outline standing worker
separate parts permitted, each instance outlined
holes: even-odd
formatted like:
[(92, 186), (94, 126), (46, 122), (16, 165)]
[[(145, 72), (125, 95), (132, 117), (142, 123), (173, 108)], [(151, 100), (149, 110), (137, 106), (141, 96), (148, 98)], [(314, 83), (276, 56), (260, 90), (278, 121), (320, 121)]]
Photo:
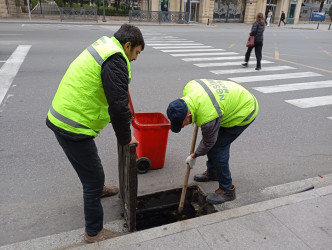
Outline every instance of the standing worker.
[(286, 24), (284, 20), (285, 20), (285, 15), (284, 11), (282, 11), (281, 18), (280, 17), (279, 26), (278, 24), (279, 28), (282, 21), (283, 22), (285, 26)]
[(256, 19), (255, 23), (252, 26), (251, 33), (250, 31), (250, 36), (254, 36), (254, 46), (252, 47), (248, 47), (247, 51), (245, 55), (245, 62), (241, 66), (245, 68), (249, 66), (248, 64), (250, 57), (251, 52), (253, 48), (255, 48), (256, 64), (256, 68), (254, 69), (258, 71), (262, 69), (261, 68), (262, 50), (263, 46), (263, 34), (265, 30), (265, 23), (263, 17), (263, 13), (258, 13)]
[(195, 164), (197, 157), (207, 155), (207, 170), (202, 174), (195, 175), (194, 180), (200, 182), (215, 181), (219, 182), (218, 188), (215, 192), (208, 195), (206, 201), (212, 204), (219, 204), (236, 199), (235, 186), (232, 182), (231, 172), (229, 166), (229, 159), (230, 145), (254, 120), (259, 110), (258, 103), (253, 94), (237, 83), (230, 81), (203, 79), (196, 79), (187, 83), (183, 90), (183, 97), (170, 103), (167, 110), (167, 115), (171, 123), (171, 130), (177, 134), (183, 127), (196, 122), (198, 127), (201, 127), (202, 135), (202, 139), (195, 151), (187, 157), (186, 162), (192, 168)]
[(130, 125), (131, 113), (129, 107), (128, 87), (131, 77), (131, 69), (130, 62), (136, 60), (140, 52), (144, 50), (145, 43), (140, 30), (133, 25), (125, 24), (111, 37), (103, 36), (82, 52), (70, 65), (60, 83), (47, 116), (46, 124), (55, 134), (58, 141), (75, 170), (83, 186), (85, 225), (85, 231), (84, 238), (87, 244), (114, 237), (120, 234), (103, 228), (103, 210), (100, 199), (102, 197), (116, 195), (120, 190), (116, 187), (104, 185), (105, 177), (104, 172), (94, 139), (107, 124), (111, 122), (119, 144), (123, 145), (139, 143), (131, 133)]

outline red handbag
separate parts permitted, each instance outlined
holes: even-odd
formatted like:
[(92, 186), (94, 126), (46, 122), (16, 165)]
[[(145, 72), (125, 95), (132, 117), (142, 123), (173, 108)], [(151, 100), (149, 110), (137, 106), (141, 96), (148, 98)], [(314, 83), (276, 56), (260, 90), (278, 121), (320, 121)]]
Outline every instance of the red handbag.
[(253, 47), (254, 45), (254, 41), (255, 37), (253, 36), (249, 36), (248, 40), (246, 44), (246, 47)]

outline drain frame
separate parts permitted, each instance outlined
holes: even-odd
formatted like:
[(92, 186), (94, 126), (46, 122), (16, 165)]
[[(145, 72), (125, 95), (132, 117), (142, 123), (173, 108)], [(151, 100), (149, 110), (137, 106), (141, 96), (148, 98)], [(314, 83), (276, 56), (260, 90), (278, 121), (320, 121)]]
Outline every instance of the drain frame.
[[(137, 196), (138, 184), (136, 162), (136, 145), (125, 145), (125, 146), (118, 144), (118, 158), (119, 180), (119, 193), (120, 201), (127, 227), (129, 232), (138, 231), (137, 228), (141, 230), (148, 228), (141, 229), (140, 218), (138, 217), (145, 213), (158, 211), (159, 208), (161, 212), (170, 207), (175, 208), (179, 206), (182, 191), (182, 187), (146, 194), (142, 196)], [(195, 212), (195, 216), (191, 217), (188, 217), (188, 219), (212, 213), (217, 212), (215, 205), (207, 203), (205, 199), (207, 195), (201, 187), (197, 185), (188, 185), (185, 203), (190, 204), (193, 208)], [(175, 221), (172, 220), (168, 223), (157, 225), (159, 226), (187, 219), (183, 217)], [(180, 216), (177, 213), (177, 209), (175, 209), (174, 216)]]

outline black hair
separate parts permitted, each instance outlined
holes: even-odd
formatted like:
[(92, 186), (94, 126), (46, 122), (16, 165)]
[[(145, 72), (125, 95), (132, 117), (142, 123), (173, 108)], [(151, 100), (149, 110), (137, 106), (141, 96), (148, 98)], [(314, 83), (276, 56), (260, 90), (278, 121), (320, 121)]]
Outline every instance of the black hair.
[(123, 45), (128, 42), (131, 42), (132, 48), (133, 48), (140, 45), (142, 46), (142, 52), (144, 49), (145, 45), (143, 37), (141, 32), (140, 29), (133, 25), (127, 24), (123, 24), (118, 31), (115, 32), (113, 36), (119, 41), (121, 45)]

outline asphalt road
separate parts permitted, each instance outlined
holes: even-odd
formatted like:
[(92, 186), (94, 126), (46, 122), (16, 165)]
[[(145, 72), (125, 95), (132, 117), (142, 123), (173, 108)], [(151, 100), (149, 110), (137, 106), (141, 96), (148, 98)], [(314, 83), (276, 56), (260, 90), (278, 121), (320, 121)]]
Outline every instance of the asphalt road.
[[(250, 25), (238, 24), (218, 24), (214, 26), (197, 25), (183, 26), (141, 26), (147, 45), (137, 61), (132, 63), (132, 80), (130, 88), (136, 112), (165, 112), (169, 102), (181, 96), (183, 85), (190, 80), (198, 78), (233, 79), (240, 82), (256, 96), (260, 105), (260, 111), (256, 120), (232, 146), (230, 161), (233, 179), (239, 193), (255, 192), (262, 188), (332, 173), (332, 107), (330, 102), (332, 93), (332, 49), (331, 45), (332, 31), (320, 30), (293, 29), (270, 27), (266, 30), (263, 51), (263, 67), (274, 71), (254, 72), (255, 58), (251, 59), (249, 73), (240, 67), (246, 50), (245, 45), (250, 29)], [(0, 245), (7, 244), (84, 227), (81, 184), (51, 131), (45, 125), (46, 115), (60, 80), (71, 61), (85, 48), (102, 35), (112, 35), (120, 26), (108, 25), (34, 24), (0, 23), (0, 30), (0, 134), (0, 165), (1, 169), (0, 186)], [(193, 129), (189, 125), (179, 134), (169, 134), (165, 166), (161, 169), (151, 171), (138, 177), (139, 185), (139, 195), (182, 186), (185, 170), (184, 161), (189, 151)], [(116, 137), (110, 124), (102, 132), (96, 141), (105, 171), (107, 184), (118, 184)], [(205, 52), (163, 52), (163, 50), (177, 50), (181, 48), (170, 49), (168, 45), (148, 45), (153, 44), (169, 44), (173, 38), (192, 43), (199, 43), (212, 49), (224, 49), (216, 52), (234, 52), (226, 56), (241, 56), (241, 59), (191, 59), (196, 58), (211, 58), (211, 55), (175, 55), (182, 53), (209, 53)], [(118, 197), (103, 199), (105, 223), (122, 218)], [(305, 89), (280, 92), (280, 87), (273, 93), (267, 93), (262, 87), (296, 83), (309, 87)], [(205, 171), (205, 157), (200, 157), (190, 176)], [(313, 98), (307, 102), (318, 106), (305, 108), (294, 105), (294, 100)], [(217, 187), (216, 183), (203, 183), (203, 188), (208, 192), (213, 192)], [(209, 66), (205, 63), (238, 62), (229, 66)], [(214, 73), (210, 71), (231, 70)]]

